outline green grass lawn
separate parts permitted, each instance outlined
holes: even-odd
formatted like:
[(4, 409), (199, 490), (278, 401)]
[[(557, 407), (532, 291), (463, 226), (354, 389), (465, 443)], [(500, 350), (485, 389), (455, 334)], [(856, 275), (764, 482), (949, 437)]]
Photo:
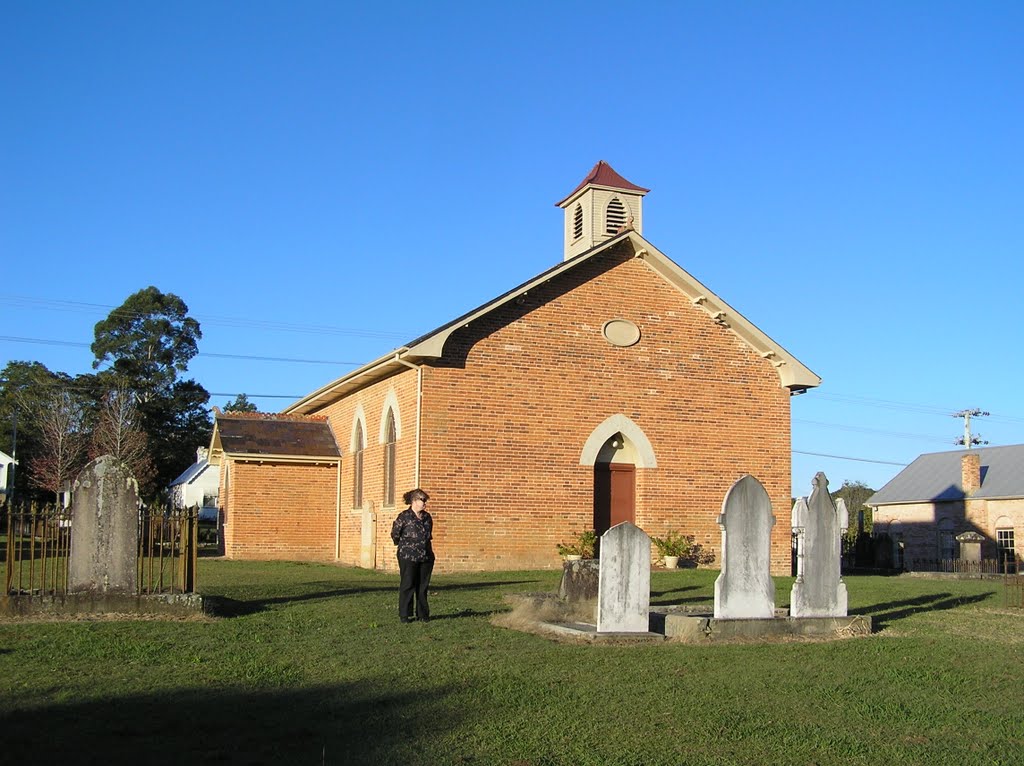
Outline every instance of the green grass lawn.
[[(184, 621), (110, 619), (73, 622), (0, 621), (0, 750), (6, 763), (458, 764), (1024, 764), (1024, 611), (1004, 608), (1000, 582), (848, 577), (850, 611), (874, 617), (876, 635), (839, 641), (762, 644), (613, 646), (566, 644), (493, 626), (489, 617), (506, 609), (503, 594), (555, 590), (558, 572), (514, 572), (435, 576), (431, 624), (398, 624), (395, 575), (321, 565), (200, 560), (201, 592), (227, 599), (228, 616)], [(652, 573), (652, 604), (711, 603), (716, 572), (684, 570)], [(787, 605), (791, 580), (779, 578), (775, 603)]]

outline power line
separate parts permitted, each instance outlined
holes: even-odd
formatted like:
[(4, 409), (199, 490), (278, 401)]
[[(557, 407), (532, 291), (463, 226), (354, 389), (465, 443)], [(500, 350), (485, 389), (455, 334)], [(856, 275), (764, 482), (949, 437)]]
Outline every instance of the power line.
[[(358, 328), (343, 328), (324, 325), (311, 325), (238, 317), (189, 314), (202, 324), (311, 334), (406, 340), (416, 335), (414, 333)], [(137, 312), (130, 312), (115, 306), (76, 301), (37, 298), (16, 295), (0, 294), (0, 302), (15, 306), (58, 311), (92, 314), (107, 314), (116, 310), (120, 316), (138, 317), (144, 315)]]
[(303, 397), (299, 395), (261, 394), (240, 392), (209, 392), (210, 397), (220, 396), (238, 397), (241, 393), (245, 393), (246, 397), (252, 399), (256, 398), (265, 399), (280, 399), (297, 400)]
[[(919, 404), (872, 398), (849, 394), (816, 391), (812, 394), (814, 399), (818, 399), (898, 411), (935, 415), (946, 417), (954, 413), (956, 408), (933, 405)], [(1017, 423), (1024, 423), (1024, 417), (1019, 416), (991, 413), (990, 418)]]
[[(315, 364), (357, 366), (364, 362), (304, 359), (250, 355), (231, 354), (208, 352), (200, 352), (195, 356), (202, 357), (224, 358), (257, 361), (266, 361)], [(91, 344), (79, 342), (9, 336), (0, 336), (0, 341), (16, 342), (33, 344), (78, 347), (91, 348)]]
[(862, 458), (847, 456), (843, 456), (821, 453), (797, 450), (791, 450), (792, 453), (819, 457), (823, 457), (843, 460), (870, 463), (899, 466), (904, 467), (908, 464), (897, 462)]
[(809, 420), (793, 418), (791, 422), (808, 424), (838, 430), (863, 433), (874, 434), (907, 439), (933, 441), (941, 443), (948, 443), (948, 439), (928, 435), (888, 431), (857, 426), (853, 426)]
[(814, 391), (813, 398), (878, 408), (925, 414), (948, 415), (952, 409), (940, 406), (909, 403), (847, 394), (828, 392), (820, 392)]

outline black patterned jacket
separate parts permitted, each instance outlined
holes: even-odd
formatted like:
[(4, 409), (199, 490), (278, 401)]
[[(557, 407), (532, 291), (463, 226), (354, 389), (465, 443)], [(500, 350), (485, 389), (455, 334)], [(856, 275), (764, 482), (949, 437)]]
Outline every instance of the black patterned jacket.
[(397, 555), (399, 559), (417, 562), (432, 561), (434, 557), (431, 544), (432, 534), (432, 518), (428, 512), (424, 510), (421, 518), (417, 519), (415, 512), (411, 508), (407, 508), (397, 516), (392, 526), (391, 535), (393, 541), (398, 547)]

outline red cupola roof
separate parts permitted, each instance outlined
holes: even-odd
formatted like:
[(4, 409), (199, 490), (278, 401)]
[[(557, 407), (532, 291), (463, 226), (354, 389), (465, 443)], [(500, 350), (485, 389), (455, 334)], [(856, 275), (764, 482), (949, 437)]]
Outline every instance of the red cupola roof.
[(568, 195), (555, 204), (560, 207), (585, 187), (591, 184), (637, 192), (645, 195), (650, 190), (631, 183), (618, 174), (607, 162), (601, 160), (596, 163), (588, 174), (578, 186)]

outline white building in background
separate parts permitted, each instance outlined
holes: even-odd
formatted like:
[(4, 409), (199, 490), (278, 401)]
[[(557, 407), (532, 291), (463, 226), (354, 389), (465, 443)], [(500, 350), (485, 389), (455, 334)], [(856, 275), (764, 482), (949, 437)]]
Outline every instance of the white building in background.
[(18, 464), (16, 460), (5, 452), (0, 451), (0, 501), (6, 499), (9, 491), (9, 483), (13, 476), (13, 472), (10, 467)]
[(219, 466), (211, 466), (208, 460), (208, 452), (207, 448), (199, 447), (197, 451), (197, 460), (169, 485), (169, 495), (171, 506), (175, 508), (190, 508), (198, 506), (216, 506), (219, 487)]

